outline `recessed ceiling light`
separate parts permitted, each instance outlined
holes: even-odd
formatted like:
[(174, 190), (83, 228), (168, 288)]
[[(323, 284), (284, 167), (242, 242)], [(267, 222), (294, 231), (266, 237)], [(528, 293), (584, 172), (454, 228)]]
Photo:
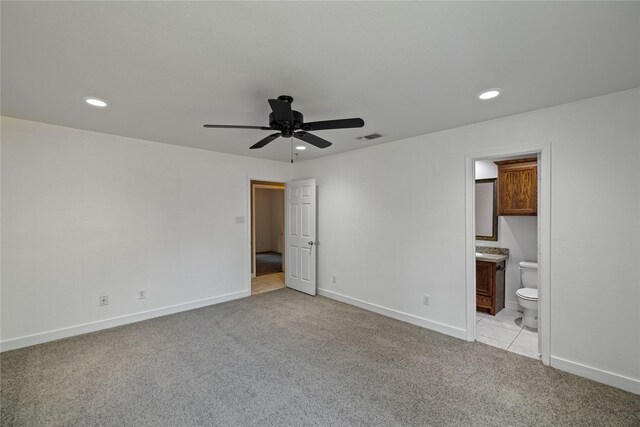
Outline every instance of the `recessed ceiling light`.
[(307, 148), (304, 146), (296, 146), (296, 149), (299, 150), (304, 150)]
[(107, 102), (101, 99), (92, 97), (88, 97), (84, 99), (86, 103), (94, 107), (98, 107), (103, 108), (108, 106)]
[(500, 95), (502, 90), (498, 88), (493, 88), (482, 91), (478, 94), (478, 98), (481, 100), (488, 100), (493, 99), (499, 96)]

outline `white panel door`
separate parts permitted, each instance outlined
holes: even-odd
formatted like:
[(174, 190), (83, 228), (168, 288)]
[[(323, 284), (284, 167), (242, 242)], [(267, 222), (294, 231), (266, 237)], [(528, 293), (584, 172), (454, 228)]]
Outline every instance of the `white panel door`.
[(286, 207), (285, 216), (286, 238), (286, 254), (285, 283), (287, 287), (316, 296), (316, 187), (315, 178), (286, 183)]

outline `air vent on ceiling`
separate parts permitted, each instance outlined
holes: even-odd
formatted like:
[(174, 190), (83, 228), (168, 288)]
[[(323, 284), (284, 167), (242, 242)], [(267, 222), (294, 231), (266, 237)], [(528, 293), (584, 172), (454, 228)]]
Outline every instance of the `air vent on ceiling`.
[(381, 137), (383, 135), (381, 135), (377, 133), (373, 133), (371, 134), (356, 138), (356, 139), (361, 140), (365, 139), (367, 140), (371, 140), (376, 139)]

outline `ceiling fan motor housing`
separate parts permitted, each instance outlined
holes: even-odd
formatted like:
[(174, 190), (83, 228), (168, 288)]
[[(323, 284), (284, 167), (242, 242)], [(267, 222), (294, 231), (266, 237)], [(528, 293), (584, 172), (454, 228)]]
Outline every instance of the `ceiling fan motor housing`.
[(276, 121), (273, 113), (269, 113), (269, 126), (273, 129), (282, 131), (282, 137), (291, 137), (295, 130), (299, 129), (304, 122), (303, 114), (297, 111), (293, 110), (292, 113), (293, 119), (293, 123), (281, 122)]
[(280, 95), (279, 97), (278, 95), (278, 100), (290, 103), (290, 105), (293, 101), (293, 97), (292, 97), (288, 95)]

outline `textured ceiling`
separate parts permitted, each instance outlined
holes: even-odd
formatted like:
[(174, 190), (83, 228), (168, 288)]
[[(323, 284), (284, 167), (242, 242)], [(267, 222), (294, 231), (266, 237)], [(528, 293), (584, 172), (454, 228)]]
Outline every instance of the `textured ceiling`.
[[(640, 3), (552, 2), (447, 2), (299, 2), (1, 2), (2, 115), (138, 138), (274, 160), (289, 161), (290, 141), (279, 139), (259, 151), (247, 149), (270, 131), (203, 129), (203, 123), (266, 125), (269, 108), (266, 100), (285, 93), (295, 97), (294, 106), (310, 121), (359, 116), (367, 122), (365, 128), (316, 132), (335, 144), (324, 151), (313, 147), (300, 154), (300, 160), (313, 158), (640, 86)], [(475, 96), (481, 89), (501, 86), (505, 94), (496, 100), (481, 103)], [(87, 95), (107, 99), (111, 105), (103, 111), (87, 107), (82, 101)], [(355, 137), (377, 132), (384, 137), (365, 143)]]

